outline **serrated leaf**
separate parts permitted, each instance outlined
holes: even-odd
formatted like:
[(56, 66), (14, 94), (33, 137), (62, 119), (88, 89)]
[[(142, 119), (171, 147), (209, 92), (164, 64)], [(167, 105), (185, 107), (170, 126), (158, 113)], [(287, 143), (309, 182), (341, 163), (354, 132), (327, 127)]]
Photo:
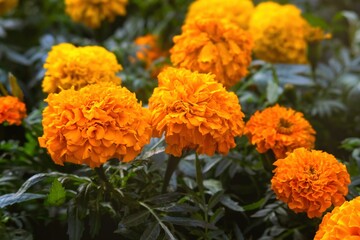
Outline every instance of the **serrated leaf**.
[(0, 196), (0, 208), (4, 208), (5, 207), (16, 203), (20, 203), (26, 201), (43, 198), (46, 196), (42, 194), (23, 193), (20, 194), (16, 193), (9, 193), (11, 194), (7, 194)]
[(71, 204), (68, 209), (68, 230), (67, 232), (69, 236), (69, 240), (80, 240), (82, 237), (84, 229), (84, 224), (82, 220), (80, 220), (78, 208), (72, 204)]
[(66, 191), (60, 182), (55, 178), (50, 189), (50, 191), (46, 200), (46, 203), (53, 206), (58, 206), (62, 205), (65, 201), (66, 197)]
[(204, 187), (209, 190), (212, 194), (214, 194), (222, 190), (223, 190), (223, 188), (222, 184), (219, 180), (211, 179), (207, 179), (209, 180), (204, 180), (203, 183)]
[(176, 225), (186, 226), (191, 227), (198, 227), (212, 229), (216, 229), (216, 227), (212, 224), (208, 223), (204, 221), (189, 218), (179, 217), (166, 216), (161, 219), (162, 221), (170, 223)]
[(279, 97), (283, 91), (277, 83), (274, 82), (276, 81), (269, 81), (266, 90), (266, 96), (269, 103), (272, 104), (276, 103), (278, 101)]
[(150, 213), (146, 210), (140, 212), (123, 217), (125, 218), (119, 223), (127, 227), (136, 226), (146, 221), (146, 220)]
[(146, 228), (141, 237), (140, 240), (157, 240), (160, 233), (160, 227), (158, 223), (156, 222), (157, 223), (148, 224), (150, 225)]
[(12, 95), (18, 98), (22, 101), (24, 96), (22, 91), (18, 84), (16, 77), (10, 73), (9, 74), (8, 78), (9, 80), (10, 88)]
[(220, 202), (225, 206), (235, 211), (241, 212), (245, 211), (244, 210), (241, 206), (240, 207), (238, 203), (231, 199), (229, 195), (225, 195), (221, 198)]

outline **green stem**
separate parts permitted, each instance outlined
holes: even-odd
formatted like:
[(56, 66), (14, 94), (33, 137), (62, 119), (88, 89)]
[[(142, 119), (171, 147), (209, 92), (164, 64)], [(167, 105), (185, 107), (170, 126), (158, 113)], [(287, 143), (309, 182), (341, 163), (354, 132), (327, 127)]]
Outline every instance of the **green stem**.
[[(196, 168), (196, 179), (199, 191), (202, 201), (203, 208), (204, 214), (204, 219), (207, 224), (208, 222), (208, 207), (206, 201), (204, 189), (203, 180), (202, 170), (199, 158), (198, 157), (197, 153), (194, 155), (196, 156), (195, 160)], [(207, 239), (208, 232), (208, 228), (206, 225), (205, 227), (205, 239)]]
[(172, 155), (171, 154), (168, 160), (167, 166), (164, 178), (164, 180), (162, 188), (162, 193), (165, 193), (170, 181), (172, 175), (177, 168), (178, 165), (181, 159), (181, 157), (176, 157)]

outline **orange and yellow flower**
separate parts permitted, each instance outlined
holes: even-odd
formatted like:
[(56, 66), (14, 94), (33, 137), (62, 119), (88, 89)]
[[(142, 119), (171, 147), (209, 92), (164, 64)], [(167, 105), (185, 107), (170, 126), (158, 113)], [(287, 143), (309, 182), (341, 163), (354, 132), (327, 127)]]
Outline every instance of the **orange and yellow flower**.
[(3, 15), (11, 10), (17, 6), (18, 2), (18, 0), (0, 0), (0, 15)]
[(216, 82), (213, 74), (203, 74), (184, 69), (180, 69), (168, 67), (158, 75), (159, 86), (154, 90), (153, 94), (149, 100), (149, 108), (152, 112), (152, 123), (155, 137), (160, 137), (165, 131), (165, 140), (167, 144), (166, 152), (175, 156), (181, 156), (184, 150), (195, 149), (197, 153), (202, 154), (212, 155), (216, 152), (223, 154), (227, 154), (230, 149), (236, 146), (235, 144), (234, 137), (242, 135), (244, 124), (243, 120), (244, 115), (239, 104), (238, 99), (234, 93), (226, 91), (222, 84)]
[(250, 18), (254, 9), (254, 5), (252, 0), (216, 0), (195, 0), (189, 7), (186, 17), (185, 22), (188, 23), (195, 20), (199, 18), (209, 18), (222, 19), (226, 18), (228, 19), (243, 29), (247, 29), (249, 24)]
[(325, 215), (313, 240), (338, 240), (343, 239), (349, 240), (354, 239), (352, 240), (360, 239), (360, 211), (359, 213), (360, 205), (360, 197), (357, 197), (349, 201), (344, 202), (341, 206), (336, 207), (329, 213)]
[(150, 122), (150, 112), (146, 109), (141, 107), (141, 103), (138, 103), (134, 93), (132, 93), (125, 88), (109, 83), (99, 83), (86, 86), (77, 91), (73, 89), (64, 90), (57, 94), (50, 94), (46, 100), (48, 105), (43, 112), (43, 119), (42, 123), (44, 132), (43, 136), (39, 138), (40, 146), (47, 149), (53, 160), (57, 164), (63, 165), (65, 161), (77, 164), (86, 164), (93, 168), (99, 166), (112, 158), (118, 158), (125, 162), (133, 160), (140, 152), (143, 146), (150, 141), (152, 130)]
[(307, 120), (304, 118), (302, 113), (292, 110), (294, 109), (282, 107), (276, 104), (275, 106), (267, 108), (262, 111), (258, 111), (250, 118), (245, 127), (244, 134), (248, 137), (251, 144), (256, 145), (256, 148), (259, 153), (264, 153), (271, 149), (277, 158), (282, 158), (286, 157), (287, 153), (292, 151), (297, 148), (302, 147), (310, 149), (314, 147), (315, 139), (315, 131)]
[(266, 61), (274, 63), (307, 63), (308, 42), (313, 41), (318, 41), (328, 37), (328, 35), (324, 34), (320, 28), (312, 28), (309, 24), (301, 15), (301, 10), (295, 6), (290, 4), (282, 5), (269, 1), (257, 5), (250, 21), (249, 29), (254, 39), (254, 52), (257, 57)]
[(116, 72), (121, 71), (122, 67), (117, 61), (116, 57), (113, 53), (108, 51), (104, 48), (99, 46), (93, 46), (77, 47), (68, 43), (61, 43), (61, 44), (54, 46), (49, 53), (44, 66), (46, 70), (44, 79), (42, 85), (43, 91), (47, 93), (56, 93), (62, 90), (72, 88), (77, 90), (87, 85), (102, 82), (111, 82), (117, 84), (121, 84), (121, 79), (116, 76)]
[(113, 22), (117, 16), (124, 16), (126, 13), (126, 6), (129, 0), (85, 0), (87, 1), (81, 0), (65, 0), (66, 8), (66, 13), (71, 17), (73, 21), (85, 24), (87, 26), (92, 28), (96, 28), (100, 27), (101, 23), (104, 21)]
[(0, 124), (6, 122), (11, 125), (21, 125), (21, 123), (22, 119), (26, 117), (26, 107), (24, 103), (20, 101), (17, 97), (9, 96), (4, 96), (0, 97)]
[(274, 162), (275, 168), (273, 177), (271, 181), (271, 188), (280, 200), (288, 204), (288, 207), (297, 213), (302, 212), (306, 212), (309, 218), (320, 217), (327, 209), (333, 205), (338, 206), (342, 204), (345, 200), (344, 196), (348, 193), (348, 186), (350, 182), (350, 177), (344, 164), (340, 163), (333, 155), (321, 151), (313, 150), (308, 150), (304, 148), (297, 148), (284, 159), (279, 159)]
[(188, 69), (192, 71), (197, 71), (201, 73), (213, 73), (217, 81), (223, 84), (227, 87), (231, 87), (239, 81), (248, 73), (247, 68), (251, 62), (251, 55), (253, 43), (249, 33), (226, 19), (206, 18), (200, 18), (183, 26), (181, 35), (173, 37), (174, 45), (170, 52), (171, 63), (175, 66)]

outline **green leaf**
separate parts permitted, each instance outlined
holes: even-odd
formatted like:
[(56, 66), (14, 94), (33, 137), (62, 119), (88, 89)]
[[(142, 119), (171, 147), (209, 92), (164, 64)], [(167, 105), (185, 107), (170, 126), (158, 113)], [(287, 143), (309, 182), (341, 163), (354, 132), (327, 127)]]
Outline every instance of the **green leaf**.
[(82, 220), (80, 219), (79, 215), (79, 209), (73, 204), (71, 204), (68, 209), (68, 230), (67, 232), (69, 236), (69, 240), (80, 240), (82, 237), (84, 229), (84, 224)]
[(150, 213), (146, 210), (140, 212), (123, 217), (125, 218), (119, 223), (127, 227), (136, 226), (146, 221), (146, 220)]
[(60, 182), (55, 178), (50, 189), (50, 191), (46, 200), (46, 203), (52, 206), (58, 206), (62, 205), (65, 201), (66, 197), (66, 191)]
[(24, 96), (22, 91), (17, 82), (17, 80), (15, 76), (10, 73), (9, 74), (9, 82), (11, 90), (12, 95), (18, 98), (22, 101)]
[(269, 81), (269, 82), (266, 89), (266, 96), (269, 103), (272, 104), (276, 103), (279, 98), (279, 97), (283, 91), (275, 81)]
[(9, 193), (11, 194), (7, 194), (0, 196), (0, 208), (4, 208), (5, 207), (13, 204), (36, 199), (43, 198), (46, 196), (41, 194), (23, 193)]
[(141, 237), (140, 240), (157, 240), (160, 233), (160, 228), (159, 223), (155, 222), (156, 223), (148, 224), (150, 225), (146, 228)]
[(186, 226), (191, 227), (198, 227), (212, 229), (218, 229), (212, 224), (208, 223), (204, 221), (188, 218), (180, 217), (176, 217), (166, 216), (161, 219), (162, 221), (170, 223), (176, 225)]
[(223, 188), (222, 184), (219, 180), (211, 179), (207, 179), (209, 180), (204, 180), (203, 183), (204, 187), (209, 190), (212, 194), (214, 194), (218, 192), (223, 190)]
[(235, 211), (242, 212), (245, 210), (240, 206), (239, 206), (237, 202), (233, 201), (230, 197), (231, 196), (225, 195), (224, 195), (220, 201), (222, 204), (231, 209)]

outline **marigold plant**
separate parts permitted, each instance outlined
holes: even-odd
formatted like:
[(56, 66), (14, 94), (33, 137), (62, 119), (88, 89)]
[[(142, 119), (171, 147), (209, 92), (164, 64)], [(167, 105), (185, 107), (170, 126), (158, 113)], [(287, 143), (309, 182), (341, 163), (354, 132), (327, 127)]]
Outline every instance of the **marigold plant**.
[(225, 19), (207, 18), (200, 18), (183, 26), (181, 35), (173, 37), (174, 45), (170, 51), (171, 55), (171, 62), (176, 66), (203, 73), (214, 73), (216, 80), (223, 84), (227, 87), (231, 87), (247, 74), (247, 68), (251, 61), (251, 55), (253, 43), (251, 36), (248, 32), (242, 29)]
[(262, 111), (258, 111), (253, 114), (245, 125), (244, 134), (248, 137), (251, 144), (256, 145), (257, 152), (264, 153), (271, 149), (277, 158), (282, 158), (286, 157), (287, 153), (292, 151), (297, 148), (302, 147), (309, 148), (309, 149), (314, 147), (315, 139), (315, 131), (307, 120), (303, 116), (302, 112), (297, 112), (290, 108), (286, 108), (278, 105), (266, 108)]
[(242, 28), (247, 29), (250, 19), (252, 13), (254, 9), (254, 3), (250, 0), (215, 0), (195, 0), (189, 7), (186, 17), (185, 22), (188, 23), (198, 18), (212, 18), (219, 19), (228, 18), (228, 19)]
[(274, 162), (275, 168), (273, 177), (271, 181), (271, 188), (280, 200), (288, 204), (288, 207), (297, 213), (302, 212), (306, 212), (309, 218), (320, 217), (333, 204), (337, 206), (341, 205), (345, 200), (344, 196), (348, 193), (348, 186), (350, 182), (350, 177), (344, 164), (338, 162), (334, 156), (325, 152), (314, 150), (308, 150), (304, 148), (297, 148), (284, 159), (279, 159)]
[(115, 20), (116, 16), (122, 16), (126, 14), (126, 6), (129, 0), (85, 0), (87, 1), (81, 0), (65, 0), (66, 8), (66, 13), (71, 17), (73, 21), (85, 24), (87, 26), (93, 28), (98, 28), (104, 20), (111, 22)]
[(195, 149), (197, 153), (202, 154), (212, 155), (216, 152), (223, 154), (227, 154), (229, 150), (235, 146), (234, 137), (242, 135), (244, 124), (243, 120), (244, 115), (241, 110), (238, 100), (235, 94), (227, 91), (220, 83), (216, 82), (213, 74), (203, 74), (184, 69), (180, 69), (168, 67), (158, 75), (159, 85), (154, 91), (149, 101), (149, 108), (152, 112), (152, 123), (154, 130), (154, 135), (159, 138), (165, 131), (165, 140), (167, 144), (166, 152), (175, 156), (181, 156), (183, 151), (189, 149)]
[(39, 139), (40, 146), (47, 149), (53, 160), (57, 164), (63, 165), (64, 162), (69, 162), (77, 164), (86, 164), (93, 168), (99, 166), (112, 158), (118, 158), (125, 162), (133, 160), (140, 152), (143, 146), (150, 141), (152, 131), (150, 123), (150, 112), (146, 109), (141, 107), (134, 94), (129, 91), (125, 88), (109, 83), (100, 83), (87, 86), (77, 91), (73, 89), (64, 90), (57, 94), (50, 94), (47, 98), (48, 106), (44, 109), (42, 122), (44, 133)]
[(4, 96), (0, 97), (0, 124), (1, 124), (5, 122), (9, 123), (11, 125), (21, 125), (21, 123), (22, 119), (26, 117), (26, 107), (24, 103), (20, 101), (17, 97), (9, 96)]
[(326, 214), (323, 218), (318, 230), (315, 236), (314, 240), (328, 240), (351, 239), (360, 239), (360, 211), (359, 213), (360, 205), (360, 197), (356, 197), (350, 201), (346, 201), (340, 206), (334, 208), (331, 212)]
[(44, 79), (42, 85), (43, 91), (47, 93), (55, 93), (65, 89), (73, 88), (77, 90), (87, 85), (102, 82), (112, 82), (116, 84), (120, 84), (121, 80), (120, 78), (116, 76), (116, 72), (122, 70), (122, 66), (118, 63), (115, 55), (104, 48), (99, 46), (95, 46), (75, 47), (74, 45), (67, 43), (62, 43), (52, 47), (52, 49), (49, 53), (44, 66), (46, 70)]
[(308, 41), (317, 41), (327, 37), (319, 28), (312, 28), (301, 15), (301, 10), (294, 5), (289, 4), (283, 5), (270, 1), (268, 2), (264, 2), (257, 5), (250, 21), (249, 29), (254, 39), (254, 50), (256, 57), (257, 57), (266, 61), (276, 63), (306, 63), (307, 59)]
[(18, 0), (0, 0), (0, 15), (3, 15), (11, 10), (17, 6), (18, 2)]

